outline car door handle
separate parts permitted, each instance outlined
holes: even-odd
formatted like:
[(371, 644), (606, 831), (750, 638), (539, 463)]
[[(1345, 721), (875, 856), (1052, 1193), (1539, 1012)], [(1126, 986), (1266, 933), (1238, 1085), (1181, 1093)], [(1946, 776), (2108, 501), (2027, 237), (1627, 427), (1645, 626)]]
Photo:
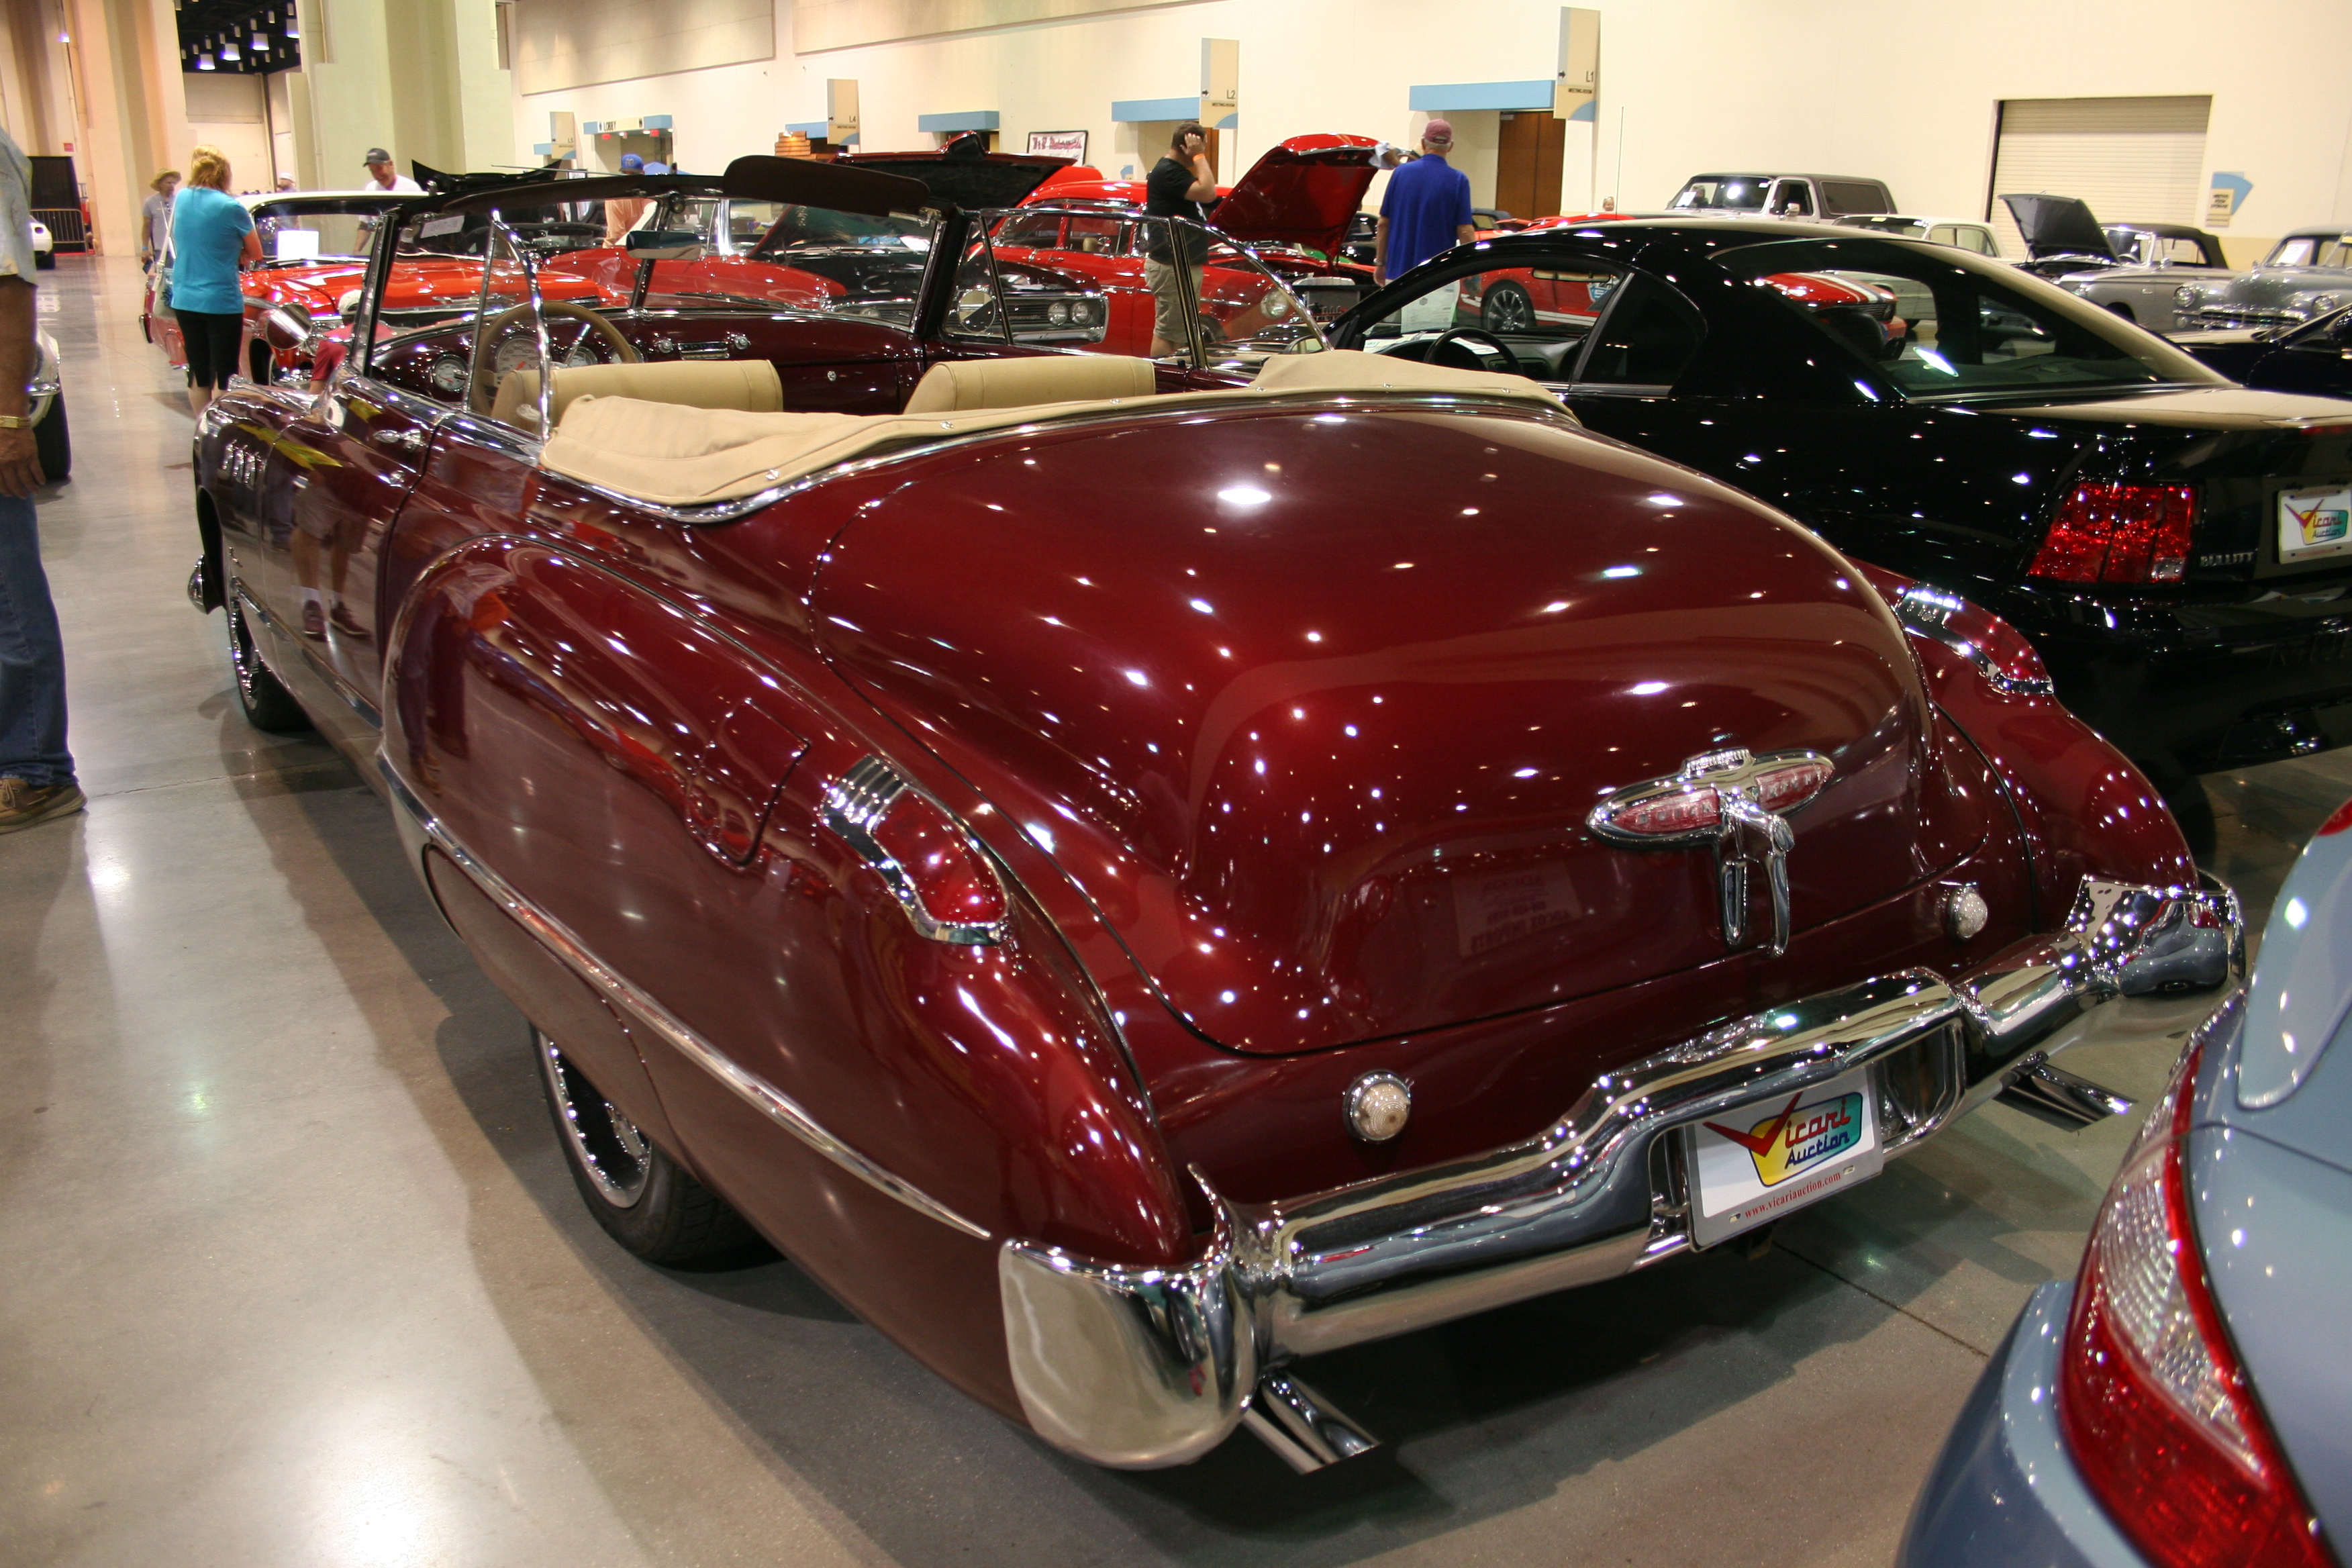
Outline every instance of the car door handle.
[(380, 444), (387, 447), (404, 449), (412, 453), (422, 451), (429, 438), (422, 428), (409, 427), (377, 431), (373, 438)]

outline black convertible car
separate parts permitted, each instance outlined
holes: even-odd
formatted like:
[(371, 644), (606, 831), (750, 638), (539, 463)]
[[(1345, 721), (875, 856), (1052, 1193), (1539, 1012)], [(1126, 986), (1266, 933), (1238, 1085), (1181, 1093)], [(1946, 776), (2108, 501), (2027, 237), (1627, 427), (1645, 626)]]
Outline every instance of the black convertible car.
[(1334, 344), (1528, 376), (1558, 386), (1589, 426), (1706, 472), (1796, 515), (1848, 552), (1992, 607), (2031, 638), (2063, 699), (2143, 764), (2195, 837), (2211, 828), (2197, 773), (2352, 742), (2352, 404), (2241, 388), (2184, 352), (2014, 267), (1946, 247), (1783, 221), (1638, 218), (1534, 229), (1456, 247), (1370, 297), (1335, 324)]

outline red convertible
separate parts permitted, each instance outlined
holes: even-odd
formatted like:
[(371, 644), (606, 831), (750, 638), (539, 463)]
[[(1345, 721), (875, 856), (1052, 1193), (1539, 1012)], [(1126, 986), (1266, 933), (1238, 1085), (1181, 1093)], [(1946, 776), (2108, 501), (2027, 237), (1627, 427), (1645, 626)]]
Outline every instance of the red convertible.
[[(724, 174), (579, 181), (566, 195), (786, 203), (855, 230), (919, 212), (923, 275), (902, 321), (711, 300), (590, 307), (546, 299), (523, 230), (551, 188), (526, 178), (412, 205), (373, 253), (352, 356), (321, 394), (237, 386), (199, 421), (196, 603), (221, 608), (243, 710), (265, 728), (316, 723), (376, 780), (436, 906), (533, 1026), (529, 1057), (583, 1199), (623, 1247), (671, 1262), (765, 1237), (925, 1364), (1057, 1448), (1112, 1467), (1182, 1464), (1246, 1425), (1303, 1469), (1373, 1446), (1299, 1377), (1300, 1359), (1717, 1247), (1857, 1182), (1997, 1093), (2032, 1094), (2087, 1118), (2116, 1107), (2047, 1058), (2087, 1035), (2195, 1027), (2242, 971), (2242, 921), (2128, 763), (2053, 702), (2031, 647), (1983, 610), (1855, 563), (1759, 501), (1585, 430), (1535, 382), (1328, 349), (1315, 328), (1266, 339), (1255, 379), (1034, 343), (971, 213), (887, 172), (759, 157)], [(466, 321), (376, 336), (403, 245), (453, 218), (483, 240), (484, 290)]]

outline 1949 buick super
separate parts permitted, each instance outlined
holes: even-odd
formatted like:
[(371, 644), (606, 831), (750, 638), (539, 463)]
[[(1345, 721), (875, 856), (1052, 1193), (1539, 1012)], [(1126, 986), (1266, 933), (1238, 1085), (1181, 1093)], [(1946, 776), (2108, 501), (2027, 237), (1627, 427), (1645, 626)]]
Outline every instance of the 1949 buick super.
[(991, 278), (986, 223), (887, 173), (747, 158), (719, 180), (573, 181), (563, 200), (688, 192), (822, 207), (846, 224), (891, 215), (928, 264), (910, 322), (675, 297), (667, 308), (543, 304), (528, 249), (499, 238), (549, 187), (490, 184), (411, 204), (378, 244), (369, 289), (382, 290), (401, 230), (493, 216), (478, 309), (396, 336), (362, 327), (328, 388), (241, 387), (212, 405), (198, 433), (199, 605), (225, 605), (238, 693), (258, 722), (315, 721), (378, 778), (432, 897), (528, 1017), (558, 1130), (584, 1199), (624, 1246), (671, 1261), (761, 1234), (947, 1380), (1065, 1450), (1109, 1466), (1181, 1464), (1247, 1424), (1303, 1468), (1371, 1445), (1296, 1377), (1296, 1359), (1637, 1268), (1738, 1236), (1853, 1182), (1996, 1093), (2112, 1111), (2044, 1058), (2089, 1032), (2192, 1027), (2240, 971), (2241, 922), (2129, 764), (2052, 701), (2031, 648), (1992, 616), (1852, 563), (1757, 500), (1584, 430), (1534, 383), (1328, 350), (1295, 298), (1269, 296), (1255, 380), (1024, 342)]

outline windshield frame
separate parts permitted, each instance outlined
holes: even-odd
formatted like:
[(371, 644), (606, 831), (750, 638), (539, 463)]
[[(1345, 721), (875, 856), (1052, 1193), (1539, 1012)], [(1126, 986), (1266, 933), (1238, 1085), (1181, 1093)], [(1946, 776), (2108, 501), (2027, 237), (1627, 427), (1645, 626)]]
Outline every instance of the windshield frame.
[[(1709, 259), (1733, 282), (1754, 281), (1736, 258), (1760, 250), (1837, 245), (1882, 245), (1917, 255), (1929, 264), (1974, 274), (1994, 290), (2013, 293), (2158, 374), (2153, 380), (2109, 384), (2047, 384), (2036, 386), (1958, 388), (1948, 393), (1923, 392), (1896, 384), (1882, 365), (1868, 365), (1874, 381), (1901, 401), (1934, 407), (1998, 403), (2058, 403), (2232, 384), (2228, 378), (2164, 339), (2136, 327), (2104, 308), (2023, 269), (1967, 249), (1881, 233), (1856, 231), (1773, 238), (1739, 235), (1737, 242), (1714, 247)], [(1769, 271), (1874, 274), (1882, 269), (1859, 263), (1851, 266), (1792, 265)]]

